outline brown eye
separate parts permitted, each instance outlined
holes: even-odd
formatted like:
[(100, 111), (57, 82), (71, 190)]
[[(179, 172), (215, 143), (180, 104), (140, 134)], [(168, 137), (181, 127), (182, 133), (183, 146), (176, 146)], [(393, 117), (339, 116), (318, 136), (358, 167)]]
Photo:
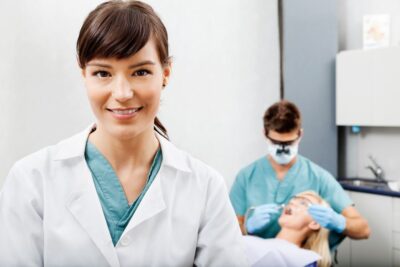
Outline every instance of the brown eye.
[(146, 75), (150, 74), (150, 72), (146, 70), (142, 69), (143, 70), (139, 70), (134, 73), (134, 76), (148, 76)]
[(93, 76), (95, 76), (99, 78), (103, 78), (110, 77), (110, 74), (108, 72), (104, 71), (97, 71), (93, 73)]

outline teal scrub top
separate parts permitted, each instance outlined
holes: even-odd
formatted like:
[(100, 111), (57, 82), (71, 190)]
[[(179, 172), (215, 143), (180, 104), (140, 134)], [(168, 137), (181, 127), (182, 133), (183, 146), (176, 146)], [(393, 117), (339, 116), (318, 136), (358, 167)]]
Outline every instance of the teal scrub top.
[(92, 175), (96, 190), (102, 206), (103, 211), (114, 247), (116, 245), (122, 234), (139, 205), (145, 194), (154, 180), (161, 166), (162, 160), (162, 154), (161, 149), (158, 149), (151, 166), (145, 187), (136, 200), (130, 205), (123, 190), (118, 178), (111, 165), (95, 146), (88, 141), (85, 150), (85, 158)]
[[(353, 204), (352, 200), (348, 196), (341, 186), (331, 174), (308, 159), (299, 155), (295, 163), (289, 170), (283, 180), (278, 180), (275, 172), (266, 156), (262, 157), (239, 172), (230, 191), (230, 198), (235, 211), (238, 216), (244, 216), (248, 208), (268, 203), (287, 204), (292, 197), (301, 192), (310, 190), (314, 191), (327, 201), (336, 212), (341, 213), (343, 209)], [(274, 238), (280, 230), (278, 219), (281, 214), (277, 214), (272, 217), (272, 221), (260, 232), (255, 235), (265, 238)]]

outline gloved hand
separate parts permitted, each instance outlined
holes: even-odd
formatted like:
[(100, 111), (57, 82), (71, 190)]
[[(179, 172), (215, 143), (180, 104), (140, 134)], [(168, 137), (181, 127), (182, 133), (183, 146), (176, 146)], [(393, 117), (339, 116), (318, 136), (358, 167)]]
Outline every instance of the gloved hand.
[(331, 208), (316, 204), (312, 204), (308, 209), (308, 212), (312, 217), (315, 221), (323, 227), (334, 231), (338, 233), (342, 233), (345, 229), (346, 225), (346, 218), (342, 215), (337, 213)]
[(275, 214), (279, 213), (279, 206), (275, 204), (263, 204), (265, 205), (261, 205), (254, 208), (253, 212), (246, 222), (246, 228), (248, 233), (251, 234), (255, 233), (259, 231), (269, 223), (273, 214)]

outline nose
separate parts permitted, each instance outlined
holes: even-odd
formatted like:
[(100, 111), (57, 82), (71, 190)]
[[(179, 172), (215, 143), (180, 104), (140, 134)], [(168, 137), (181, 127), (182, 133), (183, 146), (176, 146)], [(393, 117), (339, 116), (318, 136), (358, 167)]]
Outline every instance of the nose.
[(112, 96), (119, 102), (124, 102), (133, 98), (134, 94), (134, 92), (131, 84), (127, 78), (123, 77), (119, 77), (115, 82), (113, 85), (112, 92)]

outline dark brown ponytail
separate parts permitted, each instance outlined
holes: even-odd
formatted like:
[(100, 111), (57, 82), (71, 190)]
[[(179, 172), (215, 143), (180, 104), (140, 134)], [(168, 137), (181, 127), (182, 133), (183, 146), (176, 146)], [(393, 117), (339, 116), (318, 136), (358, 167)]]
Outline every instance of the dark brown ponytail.
[(158, 118), (159, 117), (155, 117), (154, 122), (155, 126), (154, 128), (157, 132), (168, 140), (169, 140), (169, 135), (168, 137), (167, 131), (166, 129)]

